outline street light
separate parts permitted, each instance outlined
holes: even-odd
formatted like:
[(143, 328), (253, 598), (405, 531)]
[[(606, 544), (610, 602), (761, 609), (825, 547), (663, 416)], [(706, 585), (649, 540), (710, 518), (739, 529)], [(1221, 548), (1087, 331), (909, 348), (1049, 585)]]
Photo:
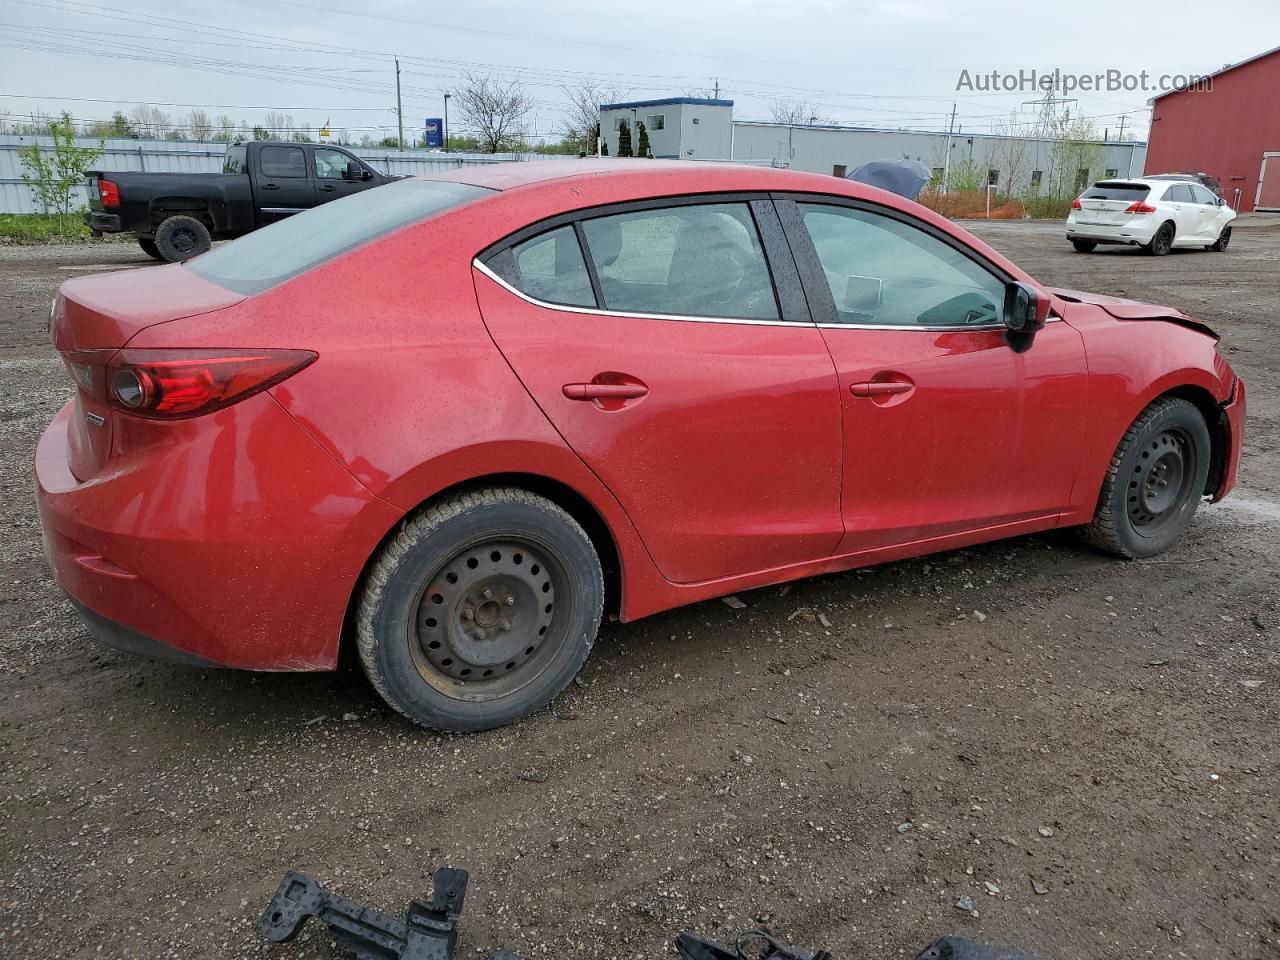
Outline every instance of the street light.
[(452, 97), (450, 93), (446, 92), (443, 94), (444, 106), (444, 114), (443, 123), (444, 127), (443, 134), (443, 140), (444, 152), (449, 152), (448, 125), (448, 100)]

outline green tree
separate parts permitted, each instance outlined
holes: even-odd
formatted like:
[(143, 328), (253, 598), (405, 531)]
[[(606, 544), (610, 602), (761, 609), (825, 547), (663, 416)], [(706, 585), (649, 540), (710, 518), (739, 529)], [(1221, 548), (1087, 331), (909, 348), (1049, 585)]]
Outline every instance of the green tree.
[(643, 121), (638, 121), (637, 126), (638, 133), (637, 148), (637, 155), (640, 157), (651, 157), (651, 149), (647, 130)]
[(100, 141), (97, 148), (77, 146), (72, 118), (69, 113), (64, 112), (59, 120), (49, 122), (52, 146), (44, 149), (38, 142), (19, 148), (17, 152), (24, 170), (21, 179), (31, 187), (46, 216), (54, 215), (64, 218), (73, 212), (76, 188), (84, 182), (86, 171), (102, 156), (104, 144)]
[(619, 143), (617, 157), (633, 157), (633, 152), (632, 147), (631, 132), (626, 120), (623, 119), (619, 121), (618, 134)]

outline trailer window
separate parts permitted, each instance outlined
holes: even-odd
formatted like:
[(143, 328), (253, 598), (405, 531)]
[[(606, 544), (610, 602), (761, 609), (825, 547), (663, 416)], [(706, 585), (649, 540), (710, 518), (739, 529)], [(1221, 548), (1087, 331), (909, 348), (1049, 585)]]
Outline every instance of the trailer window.
[(494, 193), (489, 189), (466, 184), (420, 180), (403, 180), (356, 193), (295, 215), (220, 246), (186, 264), (194, 273), (223, 287), (247, 295), (259, 293), (393, 231)]

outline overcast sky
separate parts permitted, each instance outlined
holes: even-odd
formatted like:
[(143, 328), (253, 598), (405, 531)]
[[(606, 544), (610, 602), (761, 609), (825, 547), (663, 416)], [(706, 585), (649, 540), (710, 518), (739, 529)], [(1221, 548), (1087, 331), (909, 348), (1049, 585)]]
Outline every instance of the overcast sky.
[[(823, 119), (882, 126), (945, 129), (953, 101), (963, 130), (987, 130), (1016, 111), (1019, 123), (1032, 119), (1034, 92), (996, 94), (956, 89), (961, 72), (1066, 71), (1083, 74), (1112, 70), (1153, 75), (1210, 72), (1280, 44), (1280, 3), (1275, 0), (1164, 0), (1163, 4), (1030, 3), (1025, 0), (730, 0), (617, 2), (549, 0), (537, 4), (489, 0), (443, 3), (381, 0), (224, 0), (217, 4), (151, 0), (0, 0), (0, 111), (11, 115), (68, 110), (76, 118), (99, 119), (141, 103), (158, 104), (177, 118), (195, 106), (255, 123), (271, 108), (288, 112), (301, 125), (317, 126), (327, 119), (352, 134), (395, 132), (393, 54), (401, 56), (406, 135), (420, 135), (424, 117), (441, 115), (441, 96), (465, 69), (521, 79), (536, 103), (530, 132), (554, 136), (561, 128), (562, 87), (590, 76), (635, 99), (680, 95), (718, 85), (741, 119), (766, 119), (774, 99), (792, 98), (810, 102)], [(1149, 92), (1078, 92), (1072, 109), (1114, 133), (1125, 111), (1127, 129), (1146, 134)]]

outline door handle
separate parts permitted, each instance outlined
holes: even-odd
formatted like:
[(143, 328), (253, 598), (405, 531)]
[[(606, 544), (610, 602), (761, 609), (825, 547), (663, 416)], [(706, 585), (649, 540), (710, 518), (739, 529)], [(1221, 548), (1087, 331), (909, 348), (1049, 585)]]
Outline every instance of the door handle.
[(647, 395), (649, 389), (641, 384), (577, 383), (569, 383), (562, 386), (562, 392), (565, 397), (572, 400), (588, 401), (602, 399), (638, 399)]
[(262, 189), (267, 190), (273, 190), (278, 189), (278, 185), (274, 183), (267, 183), (262, 185)]
[(901, 381), (886, 381), (882, 382), (862, 382), (850, 384), (850, 391), (853, 396), (863, 398), (904, 394), (910, 392), (914, 387), (914, 383)]
[(324, 184), (319, 187), (320, 190), (328, 192), (333, 192), (336, 190), (336, 186), (331, 184)]

